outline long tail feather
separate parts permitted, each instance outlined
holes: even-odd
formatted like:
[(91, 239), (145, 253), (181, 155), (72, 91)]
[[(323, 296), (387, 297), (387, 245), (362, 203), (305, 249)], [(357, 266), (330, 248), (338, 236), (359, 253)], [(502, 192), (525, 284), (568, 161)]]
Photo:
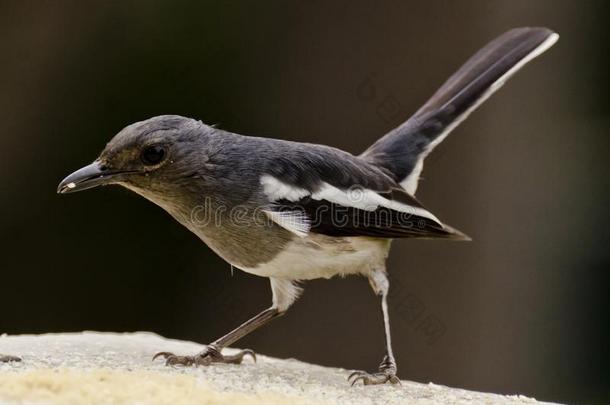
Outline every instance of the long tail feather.
[(423, 167), (423, 159), (461, 122), (475, 109), (506, 82), (511, 76), (528, 62), (548, 49), (556, 42), (559, 35), (546, 28), (518, 28), (509, 31), (496, 38), (476, 53), (453, 75), (440, 88), (410, 119), (384, 136), (363, 153), (362, 157), (387, 170), (405, 190), (411, 194), (415, 193), (420, 173)]

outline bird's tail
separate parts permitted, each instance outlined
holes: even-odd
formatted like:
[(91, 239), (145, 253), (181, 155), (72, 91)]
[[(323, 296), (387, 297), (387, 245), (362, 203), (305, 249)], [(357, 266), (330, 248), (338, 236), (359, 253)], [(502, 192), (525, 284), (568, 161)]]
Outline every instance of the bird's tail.
[(517, 28), (506, 32), (489, 43), (468, 60), (457, 72), (453, 74), (431, 98), (408, 120), (381, 138), (362, 154), (362, 157), (385, 169), (411, 194), (415, 193), (424, 158), (438, 144), (477, 107), (506, 82), (511, 76), (528, 62), (548, 49), (556, 42), (559, 35), (546, 28)]

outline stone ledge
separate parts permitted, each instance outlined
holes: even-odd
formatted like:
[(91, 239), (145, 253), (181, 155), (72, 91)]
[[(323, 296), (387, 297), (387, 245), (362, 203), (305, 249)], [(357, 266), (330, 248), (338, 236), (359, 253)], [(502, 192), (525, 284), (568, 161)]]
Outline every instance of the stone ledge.
[(539, 402), (523, 396), (507, 396), (475, 392), (435, 385), (403, 381), (400, 386), (349, 386), (346, 380), (349, 371), (342, 369), (317, 366), (290, 359), (284, 360), (259, 355), (256, 365), (247, 357), (242, 365), (217, 364), (213, 366), (196, 368), (166, 367), (160, 360), (151, 362), (152, 355), (159, 351), (169, 351), (184, 354), (195, 353), (204, 347), (196, 343), (166, 339), (155, 334), (142, 332), (121, 334), (111, 333), (83, 332), (85, 333), (6, 336), (0, 337), (0, 353), (22, 356), (22, 362), (0, 363), (0, 405), (29, 404), (168, 404), (406, 404), (531, 404)]

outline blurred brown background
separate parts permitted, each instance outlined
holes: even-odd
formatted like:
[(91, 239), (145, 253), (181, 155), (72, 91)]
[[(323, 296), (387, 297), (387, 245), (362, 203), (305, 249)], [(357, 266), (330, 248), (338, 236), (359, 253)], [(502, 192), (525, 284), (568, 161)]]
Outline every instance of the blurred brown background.
[[(278, 2), (0, 1), (0, 113), (2, 118), (0, 158), (1, 217), (0, 331), (12, 334), (91, 329), (120, 331), (149, 330), (171, 337), (207, 343), (270, 304), (268, 281), (238, 271), (231, 277), (230, 267), (156, 206), (117, 187), (59, 197), (54, 187), (66, 174), (94, 159), (111, 136), (127, 124), (159, 114), (182, 114), (240, 133), (330, 144), (357, 153), (412, 114), (461, 63), (493, 37), (514, 26), (548, 25), (562, 35), (557, 45), (522, 71), (463, 124), (427, 159), (418, 197), (441, 218), (472, 236), (474, 242), (396, 241), (389, 265), (393, 285), (390, 298), (395, 346), (401, 378), (500, 393), (521, 393), (541, 399), (577, 403), (610, 402), (610, 297), (608, 132), (609, 4), (603, 1), (338, 1)], [(374, 369), (381, 358), (383, 341), (378, 304), (365, 279), (352, 279), (308, 282), (304, 296), (283, 318), (238, 343), (262, 353), (348, 368)], [(361, 94), (364, 82), (375, 87), (374, 97)]]

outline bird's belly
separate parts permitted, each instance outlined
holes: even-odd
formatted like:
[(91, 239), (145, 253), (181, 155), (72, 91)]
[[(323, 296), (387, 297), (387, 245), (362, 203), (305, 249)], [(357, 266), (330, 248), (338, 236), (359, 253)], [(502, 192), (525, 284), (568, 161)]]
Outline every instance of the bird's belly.
[(384, 268), (391, 241), (387, 239), (382, 239), (363, 237), (348, 237), (342, 238), (330, 237), (322, 235), (311, 234), (303, 238), (296, 238), (287, 244), (284, 249), (271, 260), (251, 268), (240, 267), (243, 271), (260, 276), (280, 278), (294, 280), (307, 280), (319, 278), (329, 278), (337, 275), (360, 274), (366, 274), (371, 271)]

